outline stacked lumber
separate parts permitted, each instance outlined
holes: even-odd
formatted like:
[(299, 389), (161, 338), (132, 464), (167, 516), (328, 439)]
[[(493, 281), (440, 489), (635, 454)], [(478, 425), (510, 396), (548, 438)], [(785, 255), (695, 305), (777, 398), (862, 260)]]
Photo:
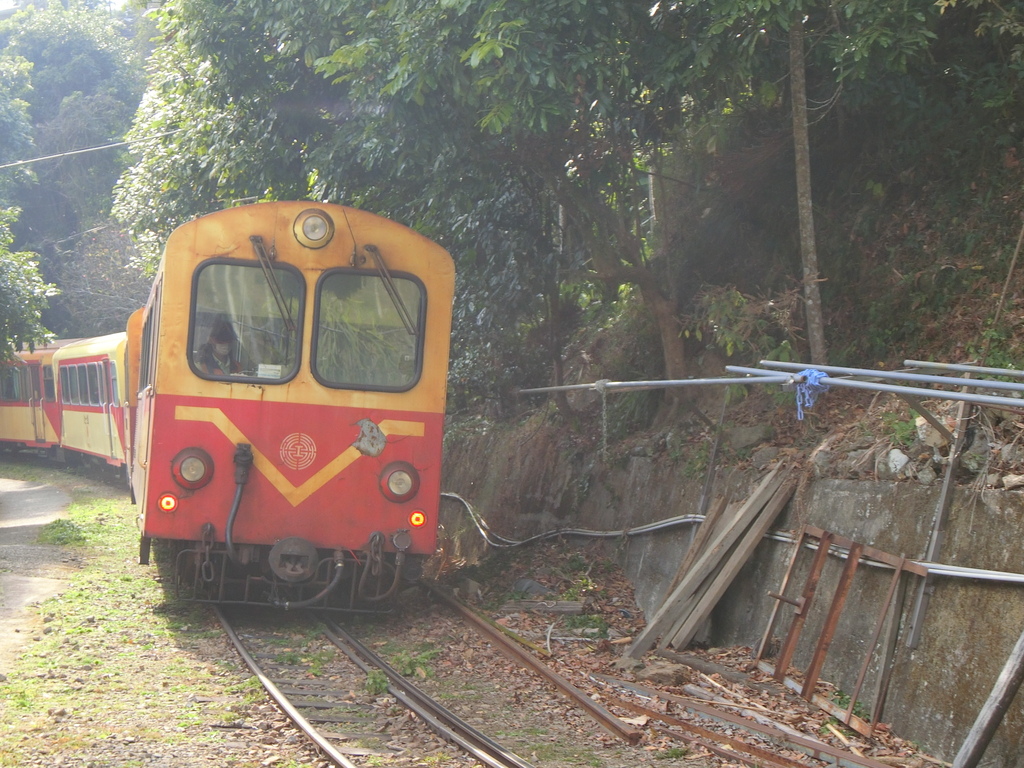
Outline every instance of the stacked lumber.
[(693, 638), (792, 496), (797, 482), (789, 468), (776, 467), (764, 478), (746, 501), (738, 505), (716, 504), (701, 525), (661, 606), (625, 653), (629, 658), (638, 658), (646, 652), (660, 639), (659, 648), (684, 648)]

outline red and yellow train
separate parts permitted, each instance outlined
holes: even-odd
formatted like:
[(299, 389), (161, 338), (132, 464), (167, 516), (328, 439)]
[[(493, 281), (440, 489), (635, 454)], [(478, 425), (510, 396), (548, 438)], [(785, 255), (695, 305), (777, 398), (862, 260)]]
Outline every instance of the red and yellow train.
[(151, 539), (171, 543), (177, 582), (196, 600), (360, 609), (387, 599), (405, 578), (414, 578), (436, 547), (443, 427), (454, 280), (453, 262), (445, 249), (402, 225), (363, 211), (330, 204), (275, 202), (227, 209), (181, 225), (169, 238), (146, 306), (133, 316), (125, 333), (38, 350), (5, 370), (4, 376), (25, 377), (25, 400), (0, 402), (2, 439), (96, 458), (126, 469), (140, 514), (142, 563), (149, 561)]

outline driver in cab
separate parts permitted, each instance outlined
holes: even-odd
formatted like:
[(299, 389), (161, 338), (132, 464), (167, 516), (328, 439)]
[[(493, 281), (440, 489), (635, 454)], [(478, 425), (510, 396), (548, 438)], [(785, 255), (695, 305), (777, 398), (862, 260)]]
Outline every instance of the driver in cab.
[(208, 342), (203, 345), (199, 351), (197, 366), (202, 372), (211, 375), (229, 375), (241, 373), (241, 365), (234, 357), (235, 347), (237, 339), (230, 322), (223, 320), (218, 320), (211, 330)]

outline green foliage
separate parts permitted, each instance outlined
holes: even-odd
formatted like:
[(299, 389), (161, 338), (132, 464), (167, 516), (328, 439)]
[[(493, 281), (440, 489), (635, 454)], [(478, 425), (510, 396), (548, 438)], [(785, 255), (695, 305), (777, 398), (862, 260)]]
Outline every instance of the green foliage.
[(609, 624), (605, 618), (599, 615), (587, 614), (579, 614), (577, 615), (568, 615), (564, 617), (564, 623), (567, 628), (572, 629), (592, 630), (588, 634), (598, 637), (604, 638), (608, 637)]
[(69, 546), (81, 545), (86, 543), (87, 537), (80, 525), (73, 521), (63, 518), (50, 522), (41, 529), (38, 538), (39, 543), (46, 544)]
[(711, 448), (708, 441), (703, 441), (690, 450), (682, 470), (684, 476), (691, 480), (696, 480), (702, 478), (706, 475), (710, 459)]
[(679, 759), (687, 757), (689, 754), (689, 749), (685, 747), (670, 747), (654, 753), (654, 759)]
[[(107, 223), (112, 188), (128, 159), (125, 151), (114, 148), (80, 153), (74, 151), (116, 143), (128, 128), (142, 92), (143, 76), (142, 62), (131, 40), (131, 27), (107, 9), (92, 9), (80, 2), (30, 7), (0, 22), (0, 162), (62, 155), (59, 159), (46, 160), (0, 171), (0, 204), (22, 209), (23, 213), (15, 232), (17, 249), (35, 252), (45, 280), (59, 282), (63, 268), (75, 261), (77, 242), (82, 233)], [(87, 335), (74, 327), (75, 311), (58, 296), (44, 309), (43, 322), (63, 336)], [(105, 295), (115, 295), (118, 285), (102, 287)]]
[(582, 600), (589, 593), (595, 590), (596, 584), (587, 575), (582, 575), (575, 578), (570, 585), (561, 593), (561, 599), (571, 601), (575, 601)]
[(375, 696), (380, 696), (387, 692), (389, 683), (386, 674), (380, 670), (372, 669), (367, 673), (365, 687), (368, 693)]
[[(911, 177), (926, 171), (941, 178), (960, 162), (965, 173), (955, 184), (966, 196), (987, 183), (971, 177), (996, 153), (1016, 148), (1021, 115), (1018, 12), (979, 0), (891, 4), (699, 0), (649, 5), (621, 2), (594, 5), (572, 0), (448, 0), (436, 3), (270, 0), (170, 0), (158, 10), (161, 36), (151, 61), (152, 78), (131, 136), (163, 138), (138, 146), (137, 164), (121, 178), (115, 208), (151, 259), (173, 225), (234, 200), (306, 197), (347, 202), (399, 219), (444, 243), (458, 260), (459, 285), (453, 338), (452, 409), (513, 405), (516, 387), (548, 381), (571, 324), (587, 316), (585, 306), (598, 293), (606, 307), (624, 284), (641, 287), (617, 299), (658, 322), (647, 339), (669, 347), (680, 316), (687, 334), (737, 356), (800, 358), (797, 290), (754, 299), (741, 286), (777, 286), (797, 282), (790, 189), (747, 189), (758, 180), (758, 166), (728, 174), (729, 157), (788, 131), (788, 31), (795, 18), (804, 19), (811, 101), (828, 106), (815, 115), (814, 146), (828, 172), (816, 188), (827, 313), (840, 355), (888, 357), (936, 324), (958, 293), (933, 286), (907, 289), (924, 269), (900, 270), (894, 260), (914, 252), (936, 264), (959, 248), (981, 254), (986, 223), (949, 228), (939, 250), (927, 224), (899, 242), (886, 232), (887, 217), (938, 196)], [(703, 249), (689, 225), (727, 208), (745, 228), (736, 241), (764, 245), (764, 264), (733, 257), (750, 281), (708, 290), (692, 305)], [(653, 414), (658, 395), (609, 398), (612, 429), (624, 435)], [(664, 375), (663, 357), (645, 353), (642, 365), (608, 366), (608, 378)], [(649, 191), (679, 186), (652, 224)], [(887, 300), (869, 307), (869, 287), (881, 287)]]
[(404, 649), (395, 654), (388, 662), (404, 677), (418, 677), (422, 679), (430, 677), (432, 673), (429, 663), (441, 653), (440, 649), (434, 648), (429, 648), (418, 651), (413, 651)]
[[(850, 694), (840, 690), (834, 690), (831, 696), (831, 701), (840, 707), (845, 709), (849, 707), (851, 699)], [(858, 717), (866, 720), (870, 720), (870, 713), (862, 701), (858, 700), (854, 706), (853, 714)], [(829, 721), (834, 725), (839, 725), (838, 721), (833, 719)]]
[[(31, 63), (19, 56), (0, 53), (0, 164), (15, 162), (30, 155), (33, 142), (31, 124), (28, 111), (29, 104), (25, 99), (31, 89), (30, 82)], [(13, 203), (12, 193), (16, 188), (15, 178), (24, 181), (26, 170), (12, 170), (0, 171), (0, 205)]]
[(885, 412), (880, 416), (886, 433), (893, 444), (905, 448), (910, 446), (917, 437), (916, 428), (916, 414), (912, 411), (909, 420), (902, 414), (890, 412)]
[(17, 218), (17, 210), (0, 210), (0, 341), (4, 346), (0, 351), (0, 358), (9, 358), (14, 351), (23, 347), (29, 348), (48, 339), (48, 331), (42, 326), (41, 315), (49, 297), (55, 295), (55, 287), (44, 282), (39, 271), (36, 254), (25, 252), (13, 252), (9, 249), (14, 239), (10, 229)]
[(776, 296), (759, 299), (746, 295), (729, 286), (708, 286), (698, 295), (696, 312), (684, 327), (684, 335), (721, 349), (729, 358), (738, 354), (742, 357), (788, 361), (792, 359), (794, 343), (798, 337), (798, 294), (793, 290)]

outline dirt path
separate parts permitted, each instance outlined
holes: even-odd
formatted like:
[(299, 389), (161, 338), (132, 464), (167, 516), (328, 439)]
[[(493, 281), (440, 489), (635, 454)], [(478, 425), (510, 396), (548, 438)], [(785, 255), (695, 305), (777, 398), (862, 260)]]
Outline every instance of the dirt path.
[(58, 593), (65, 586), (67, 573), (74, 567), (75, 557), (59, 546), (36, 543), (39, 532), (44, 525), (60, 517), (70, 500), (66, 494), (54, 487), (26, 481), (0, 479), (0, 675), (4, 675), (16, 653), (39, 628), (37, 621), (27, 606)]

